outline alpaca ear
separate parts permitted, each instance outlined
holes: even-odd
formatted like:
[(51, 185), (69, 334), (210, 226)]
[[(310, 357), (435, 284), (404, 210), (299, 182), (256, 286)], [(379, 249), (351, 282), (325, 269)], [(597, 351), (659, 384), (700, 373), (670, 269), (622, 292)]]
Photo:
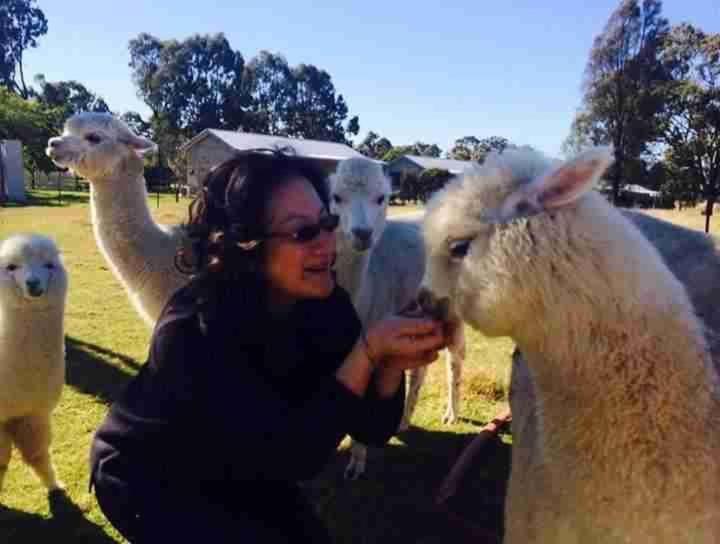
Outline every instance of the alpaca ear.
[(123, 144), (127, 145), (135, 151), (141, 157), (157, 152), (158, 146), (152, 141), (144, 137), (133, 134), (129, 134), (123, 136), (120, 140)]
[(527, 217), (549, 211), (556, 210), (576, 201), (591, 189), (613, 161), (613, 153), (611, 147), (596, 147), (582, 153), (573, 159), (559, 165), (543, 175), (520, 187), (506, 198), (495, 217), (495, 222), (507, 222), (520, 217)]

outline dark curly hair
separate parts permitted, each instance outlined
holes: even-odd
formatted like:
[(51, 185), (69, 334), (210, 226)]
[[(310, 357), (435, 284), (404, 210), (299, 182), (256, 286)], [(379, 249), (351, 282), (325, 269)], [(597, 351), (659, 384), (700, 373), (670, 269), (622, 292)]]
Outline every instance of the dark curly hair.
[(258, 312), (265, 311), (267, 286), (262, 265), (264, 243), (245, 250), (237, 244), (262, 239), (267, 233), (265, 229), (267, 206), (276, 189), (294, 178), (303, 177), (311, 183), (326, 208), (330, 205), (326, 174), (310, 160), (297, 157), (290, 147), (280, 149), (256, 149), (240, 152), (212, 169), (203, 181), (202, 190), (189, 206), (188, 222), (182, 226), (190, 243), (177, 252), (175, 263), (179, 271), (190, 276), (188, 288), (200, 311), (201, 324), (205, 327), (221, 314), (223, 305), (232, 303), (232, 314), (240, 320), (259, 318)]

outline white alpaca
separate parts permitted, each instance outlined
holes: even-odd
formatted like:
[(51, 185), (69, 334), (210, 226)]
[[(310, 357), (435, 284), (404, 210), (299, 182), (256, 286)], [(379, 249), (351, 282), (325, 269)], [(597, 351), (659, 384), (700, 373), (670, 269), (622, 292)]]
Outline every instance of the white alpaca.
[[(419, 224), (408, 221), (387, 220), (387, 209), (391, 188), (390, 181), (378, 163), (364, 158), (351, 158), (339, 163), (336, 171), (330, 178), (331, 212), (340, 215), (340, 228), (338, 233), (336, 270), (338, 283), (349, 292), (365, 327), (391, 313), (405, 309), (416, 297), (424, 271), (425, 255)], [(461, 333), (448, 353), (448, 402), (443, 422), (454, 422), (457, 416), (461, 367), (464, 354), (464, 339)], [(400, 431), (408, 427), (426, 371), (425, 367), (408, 372), (408, 391)], [(368, 447), (354, 440), (351, 447), (351, 458), (345, 473), (348, 478), (355, 479), (365, 472)]]
[(63, 135), (49, 140), (47, 153), (57, 165), (69, 168), (89, 181), (91, 189), (91, 212), (93, 228), (97, 243), (108, 264), (127, 292), (134, 307), (149, 326), (153, 326), (172, 293), (187, 282), (188, 278), (177, 271), (174, 265), (174, 257), (183, 237), (181, 227), (165, 227), (154, 222), (148, 206), (146, 185), (143, 175), (143, 153), (154, 150), (155, 146), (151, 141), (136, 135), (121, 121), (108, 114), (82, 113), (71, 117), (66, 123)]
[(16, 235), (4, 240), (0, 245), (0, 359), (0, 489), (9, 464), (13, 443), (24, 459), (50, 491), (61, 487), (52, 464), (49, 448), (51, 441), (51, 414), (60, 399), (65, 377), (64, 314), (68, 281), (64, 267), (54, 242), (46, 237), (37, 235)]
[(599, 195), (589, 189), (612, 161), (609, 149), (590, 150), (572, 161), (553, 167), (532, 152), (511, 152), (453, 182), (430, 202), (423, 226), (429, 258), (425, 282), (436, 299), (449, 298), (453, 314), (488, 336), (512, 336), (527, 360), (526, 377), (518, 381), (532, 384), (533, 407), (523, 403), (523, 390), (515, 391), (522, 405), (513, 407), (513, 461), (506, 507), (506, 542), (571, 543), (621, 542), (646, 543), (714, 543), (720, 541), (720, 387), (701, 324), (685, 290), (647, 238)]

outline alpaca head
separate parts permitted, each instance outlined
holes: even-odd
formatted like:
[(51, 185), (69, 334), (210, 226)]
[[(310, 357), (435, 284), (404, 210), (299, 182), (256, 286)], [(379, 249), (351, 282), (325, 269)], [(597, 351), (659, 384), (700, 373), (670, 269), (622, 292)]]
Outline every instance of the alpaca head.
[(367, 251), (380, 239), (385, 227), (388, 202), (391, 191), (391, 184), (380, 164), (365, 158), (352, 158), (339, 162), (335, 173), (330, 176), (331, 212), (340, 216), (339, 243), (351, 250), (360, 253)]
[(34, 308), (39, 309), (58, 306), (64, 304), (68, 282), (66, 271), (56, 244), (49, 238), (35, 234), (17, 234), (0, 242), (0, 296), (3, 306), (17, 308)]
[(429, 201), (423, 224), (428, 260), (423, 286), (424, 296), (434, 301), (448, 299), (451, 313), (489, 336), (511, 335), (517, 320), (522, 318), (530, 298), (525, 295), (547, 278), (537, 277), (552, 268), (552, 250), (565, 225), (562, 216), (578, 205), (613, 160), (609, 148), (594, 148), (567, 162), (558, 164), (549, 161), (537, 152), (526, 150), (511, 151), (488, 157), (485, 164), (452, 181)]
[(77, 174), (94, 183), (99, 183), (118, 174), (131, 175), (139, 175), (143, 170), (142, 155), (156, 150), (156, 145), (149, 140), (137, 135), (122, 121), (109, 114), (104, 113), (84, 112), (72, 116), (66, 121), (62, 136), (51, 138), (45, 153), (59, 166), (69, 168)]

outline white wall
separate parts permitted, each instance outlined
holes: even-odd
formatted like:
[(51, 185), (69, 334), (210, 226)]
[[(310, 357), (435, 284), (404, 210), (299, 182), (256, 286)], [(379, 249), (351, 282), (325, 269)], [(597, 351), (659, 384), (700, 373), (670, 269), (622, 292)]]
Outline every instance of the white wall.
[(5, 185), (4, 189), (7, 195), (8, 199), (17, 202), (25, 202), (26, 198), (23, 163), (22, 156), (22, 147), (20, 142), (16, 140), (2, 140), (0, 143), (0, 159), (3, 165), (3, 172), (5, 180)]

